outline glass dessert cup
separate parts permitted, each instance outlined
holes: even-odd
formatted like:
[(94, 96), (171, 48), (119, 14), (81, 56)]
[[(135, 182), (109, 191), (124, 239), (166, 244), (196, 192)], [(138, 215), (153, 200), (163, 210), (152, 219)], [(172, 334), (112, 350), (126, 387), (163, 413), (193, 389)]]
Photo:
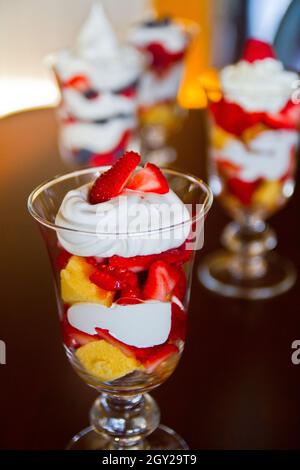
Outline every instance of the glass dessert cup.
[(58, 143), (61, 156), (66, 165), (73, 170), (89, 166), (94, 167), (114, 164), (116, 160), (122, 156), (126, 149), (132, 147), (137, 138), (137, 90), (140, 77), (145, 66), (144, 57), (134, 48), (121, 43), (108, 19), (101, 2), (94, 1), (92, 5), (90, 11), (79, 32), (73, 47), (60, 50), (47, 56), (46, 63), (54, 74), (56, 83), (59, 89), (61, 98), (58, 108), (57, 118), (58, 124)]
[[(195, 177), (170, 170), (163, 171), (171, 189), (192, 209), (192, 217), (187, 228), (186, 222), (151, 232), (107, 234), (76, 230), (56, 225), (55, 220), (63, 199), (68, 192), (81, 186), (92, 182), (107, 168), (102, 167), (77, 171), (54, 179), (40, 186), (30, 195), (28, 203), (29, 212), (38, 223), (49, 254), (53, 270), (60, 322), (62, 328), (64, 347), (68, 358), (74, 369), (86, 384), (96, 389), (100, 394), (90, 412), (90, 426), (75, 436), (69, 444), (68, 449), (117, 449), (187, 449), (186, 443), (173, 431), (159, 424), (160, 416), (159, 408), (148, 392), (163, 383), (174, 371), (184, 349), (187, 310), (189, 300), (194, 251), (201, 246), (204, 219), (212, 203), (212, 194), (208, 186)], [(150, 302), (129, 299), (119, 293), (99, 288), (92, 279), (99, 264), (105, 262), (112, 267), (117, 261), (119, 272), (128, 279), (138, 279), (139, 289), (144, 289), (154, 262), (169, 262), (171, 272), (176, 274), (169, 300)], [(189, 231), (185, 245), (155, 255), (126, 258), (113, 256), (105, 260), (89, 256), (72, 255), (64, 250), (57, 238), (64, 233), (80, 243), (103, 243), (113, 238), (119, 242), (131, 243), (142, 240), (148, 243), (178, 234), (178, 230)], [(124, 342), (112, 335), (112, 328), (125, 331), (127, 336), (138, 334), (148, 344), (144, 347), (132, 346), (132, 342)], [(112, 311), (114, 316), (114, 326), (103, 326), (106, 321), (112, 321)], [(87, 322), (92, 322), (92, 331), (86, 330)], [(78, 318), (85, 323), (85, 327), (78, 325)], [(80, 309), (84, 309), (84, 316), (80, 316)], [(121, 262), (125, 263), (122, 270)]]
[[(187, 111), (178, 104), (177, 96), (184, 69), (184, 62), (190, 46), (193, 40), (199, 32), (199, 27), (194, 21), (183, 18), (165, 18), (153, 19), (141, 25), (141, 30), (145, 29), (147, 39), (143, 44), (139, 44), (139, 39), (129, 38), (130, 42), (145, 55), (148, 65), (141, 79), (139, 90), (139, 107), (138, 111), (140, 126), (142, 152), (145, 156), (145, 160), (163, 166), (168, 164), (176, 159), (175, 149), (168, 145), (169, 138), (180, 130), (187, 116)], [(183, 42), (182, 48), (176, 52), (167, 48), (172, 41), (173, 27), (178, 28), (177, 33)], [(159, 26), (159, 35), (155, 36), (156, 26)], [(165, 37), (161, 34), (165, 27)], [(147, 33), (148, 28), (151, 32), (149, 37)]]
[[(224, 296), (248, 299), (267, 299), (283, 293), (295, 285), (296, 273), (292, 264), (272, 251), (277, 246), (277, 238), (271, 227), (266, 223), (266, 219), (282, 208), (294, 192), (296, 163), (299, 138), (296, 119), (289, 115), (290, 103), (282, 112), (275, 115), (260, 113), (249, 113), (233, 103), (223, 104), (220, 90), (215, 92), (218, 101), (209, 105), (209, 133), (210, 137), (209, 160), (210, 183), (215, 196), (233, 220), (223, 231), (221, 241), (225, 249), (208, 256), (200, 266), (198, 274), (202, 284), (210, 290)], [(236, 129), (237, 121), (241, 129), (246, 122), (245, 129), (237, 135), (229, 132), (228, 125)]]

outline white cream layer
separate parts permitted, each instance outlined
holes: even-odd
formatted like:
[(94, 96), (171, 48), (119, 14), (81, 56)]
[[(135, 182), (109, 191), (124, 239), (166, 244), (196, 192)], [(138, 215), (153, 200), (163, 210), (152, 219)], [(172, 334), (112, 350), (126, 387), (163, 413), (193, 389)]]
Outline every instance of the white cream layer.
[(187, 47), (189, 40), (184, 28), (180, 24), (173, 21), (167, 25), (161, 25), (152, 27), (148, 27), (142, 24), (132, 27), (128, 35), (128, 40), (130, 44), (140, 48), (144, 48), (153, 43), (159, 43), (163, 45), (165, 49), (171, 53), (175, 53), (183, 51)]
[(171, 190), (166, 194), (144, 193), (130, 190), (124, 191), (121, 195), (103, 203), (91, 205), (88, 201), (89, 185), (85, 185), (77, 189), (67, 192), (56, 217), (56, 225), (72, 230), (57, 229), (57, 234), (60, 244), (70, 253), (80, 256), (88, 256), (109, 257), (116, 255), (127, 257), (142, 255), (157, 254), (179, 246), (188, 238), (191, 222), (189, 211), (175, 193)]
[(241, 180), (249, 182), (262, 178), (269, 180), (277, 180), (284, 176), (287, 172), (290, 164), (290, 159), (291, 151), (294, 146), (298, 145), (299, 137), (296, 131), (280, 130), (264, 131), (251, 141), (247, 148), (243, 143), (236, 139), (229, 139), (223, 149), (213, 150), (213, 159), (228, 161), (240, 167), (238, 175)]
[(91, 121), (92, 120), (109, 118), (120, 114), (131, 115), (135, 113), (137, 104), (137, 99), (129, 98), (115, 94), (109, 91), (100, 93), (98, 97), (91, 99), (87, 99), (79, 92), (73, 89), (68, 88), (63, 90), (62, 94), (63, 98), (63, 106), (67, 108), (70, 114), (74, 116), (78, 119)]
[(174, 64), (163, 77), (159, 77), (151, 71), (145, 72), (140, 82), (138, 97), (139, 104), (142, 106), (148, 107), (160, 102), (176, 99), (182, 75), (183, 67), (183, 63)]
[(141, 348), (146, 347), (150, 347), (162, 344), (168, 339), (171, 327), (171, 302), (144, 302), (144, 303), (132, 305), (122, 305), (114, 304), (109, 308), (93, 303), (79, 303), (70, 307), (67, 314), (69, 323), (75, 328), (88, 334), (92, 335), (96, 334), (95, 328), (107, 329), (113, 337), (129, 345)]
[(223, 92), (226, 100), (236, 103), (249, 112), (261, 112), (276, 113), (283, 109), (290, 99), (294, 89), (293, 86), (298, 79), (298, 74), (284, 70), (283, 64), (275, 59), (269, 58), (268, 59), (260, 60), (250, 63), (246, 61), (241, 61), (236, 64), (225, 67), (220, 74), (220, 78)]
[(133, 129), (136, 127), (136, 121), (133, 117), (112, 119), (105, 123), (101, 124), (80, 122), (76, 122), (71, 124), (66, 124), (61, 126), (60, 135), (60, 140), (63, 147), (70, 149), (85, 149), (97, 153), (104, 153), (112, 151), (117, 146), (125, 131)]

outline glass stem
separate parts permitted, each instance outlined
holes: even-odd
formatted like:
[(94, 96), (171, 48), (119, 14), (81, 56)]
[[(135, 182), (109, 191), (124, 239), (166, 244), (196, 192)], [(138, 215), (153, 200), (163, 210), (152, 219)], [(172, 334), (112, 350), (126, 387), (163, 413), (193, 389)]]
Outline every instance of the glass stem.
[(90, 413), (90, 418), (91, 424), (96, 431), (107, 436), (109, 441), (108, 450), (136, 449), (147, 449), (145, 438), (155, 430), (159, 424), (160, 420), (160, 414), (158, 406), (152, 397), (148, 394), (139, 394), (131, 396), (103, 394), (95, 401)]
[(246, 215), (242, 220), (230, 223), (225, 229), (222, 236), (222, 242), (225, 247), (233, 253), (231, 268), (231, 272), (234, 277), (245, 280), (259, 278), (265, 275), (267, 268), (267, 261), (266, 256), (269, 251), (275, 248), (277, 241), (274, 231), (263, 221)]

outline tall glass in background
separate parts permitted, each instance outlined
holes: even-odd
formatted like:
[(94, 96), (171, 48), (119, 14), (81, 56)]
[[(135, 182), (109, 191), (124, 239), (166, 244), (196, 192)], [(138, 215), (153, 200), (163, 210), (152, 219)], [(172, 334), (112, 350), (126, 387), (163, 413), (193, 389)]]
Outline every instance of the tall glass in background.
[(277, 246), (277, 239), (273, 229), (265, 222), (268, 218), (284, 207), (294, 192), (295, 182), (296, 158), (299, 142), (299, 105), (290, 100), (281, 112), (274, 114), (248, 112), (240, 106), (234, 103), (226, 102), (220, 89), (207, 89), (209, 102), (208, 110), (209, 120), (209, 163), (210, 183), (213, 191), (220, 203), (233, 220), (223, 231), (221, 240), (225, 249), (208, 256), (199, 268), (199, 278), (207, 288), (222, 295), (250, 299), (258, 299), (269, 298), (286, 291), (292, 287), (296, 278), (296, 273), (292, 263), (272, 251)]
[[(180, 436), (167, 427), (160, 425), (160, 412), (156, 403), (147, 392), (162, 384), (173, 372), (184, 349), (187, 312), (189, 300), (194, 250), (198, 247), (191, 238), (188, 250), (176, 252), (174, 271), (178, 277), (173, 296), (169, 301), (155, 301), (153, 305), (148, 303), (150, 318), (139, 315), (140, 302), (113, 302), (113, 293), (103, 289), (99, 289), (91, 281), (98, 264), (105, 261), (93, 257), (71, 255), (63, 250), (58, 240), (58, 235), (67, 232), (67, 236), (86, 246), (108, 241), (113, 236), (128, 243), (142, 238), (144, 243), (150, 243), (153, 237), (173, 236), (177, 230), (186, 230), (185, 223), (146, 233), (127, 233), (111, 234), (72, 230), (55, 224), (56, 216), (65, 195), (70, 191), (95, 180), (104, 168), (77, 171), (54, 179), (38, 187), (30, 196), (28, 204), (30, 214), (37, 220), (50, 257), (54, 274), (55, 288), (65, 350), (70, 363), (85, 383), (101, 393), (90, 411), (90, 426), (74, 437), (70, 444), (69, 449), (186, 449), (187, 445)], [(212, 203), (212, 192), (200, 179), (171, 170), (165, 170), (164, 174), (170, 186), (185, 204), (190, 204), (192, 211), (192, 231), (189, 238), (203, 235), (204, 218)], [(160, 325), (169, 318), (167, 312), (171, 301), (171, 330), (164, 343), (158, 346), (143, 348), (131, 348), (111, 336), (105, 328), (97, 328), (99, 318), (107, 322), (112, 315), (120, 315), (115, 327), (124, 329), (124, 322), (133, 321), (129, 329), (133, 335), (137, 334), (147, 342), (151, 334), (161, 336)], [(85, 309), (85, 319), (91, 318), (91, 330), (88, 334), (70, 324), (70, 317), (75, 321), (80, 309)], [(173, 250), (159, 254), (157, 259), (161, 261), (168, 258), (168, 262), (172, 263)], [(141, 283), (147, 274), (147, 270), (137, 274)], [(131, 272), (126, 272), (127, 278), (135, 275)], [(112, 263), (112, 258), (106, 261)]]
[[(199, 30), (199, 26), (194, 21), (183, 18), (175, 18), (163, 17), (150, 20), (135, 26), (129, 33), (129, 42), (144, 54), (145, 60), (148, 64), (140, 80), (138, 92), (138, 112), (140, 131), (142, 152), (146, 161), (150, 161), (158, 165), (165, 166), (176, 159), (176, 151), (168, 143), (169, 138), (180, 130), (187, 115), (187, 110), (180, 106), (177, 97), (185, 66), (185, 62), (189, 49)], [(166, 49), (165, 42), (172, 41), (172, 27), (177, 28), (177, 34), (181, 35), (181, 40), (184, 44), (180, 50), (172, 53)], [(144, 37), (147, 38), (140, 44), (140, 37)], [(166, 36), (162, 35), (163, 30)]]

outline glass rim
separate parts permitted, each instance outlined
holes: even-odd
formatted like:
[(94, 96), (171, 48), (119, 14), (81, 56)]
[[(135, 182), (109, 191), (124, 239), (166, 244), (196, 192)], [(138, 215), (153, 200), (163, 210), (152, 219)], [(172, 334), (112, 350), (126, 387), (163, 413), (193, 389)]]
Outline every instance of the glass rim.
[(78, 170), (71, 172), (58, 175), (45, 181), (36, 187), (30, 194), (27, 201), (27, 208), (31, 216), (42, 225), (56, 231), (61, 230), (75, 233), (101, 236), (101, 235), (110, 236), (118, 236), (137, 237), (143, 235), (150, 235), (177, 229), (181, 227), (191, 226), (195, 223), (204, 218), (208, 212), (213, 202), (213, 194), (211, 188), (200, 178), (188, 173), (166, 168), (160, 168), (161, 172), (176, 176), (181, 176), (193, 183), (197, 184), (206, 194), (205, 200), (201, 205), (203, 210), (201, 210), (187, 221), (180, 222), (166, 227), (162, 227), (152, 230), (133, 232), (121, 232), (101, 233), (88, 230), (76, 229), (56, 224), (41, 216), (34, 208), (34, 202), (41, 193), (55, 184), (59, 182), (79, 176), (91, 173), (103, 172), (109, 169), (111, 166), (98, 166), (100, 167), (95, 167)]

